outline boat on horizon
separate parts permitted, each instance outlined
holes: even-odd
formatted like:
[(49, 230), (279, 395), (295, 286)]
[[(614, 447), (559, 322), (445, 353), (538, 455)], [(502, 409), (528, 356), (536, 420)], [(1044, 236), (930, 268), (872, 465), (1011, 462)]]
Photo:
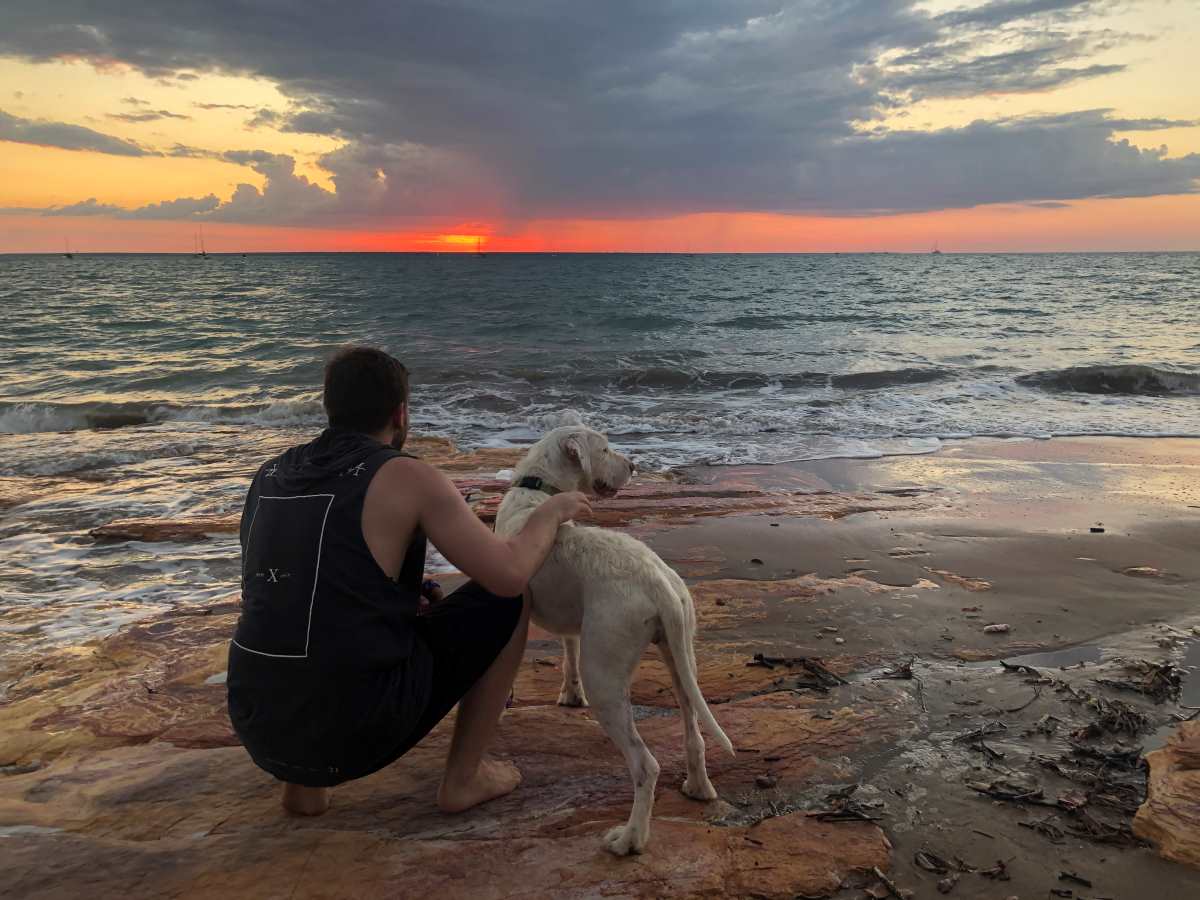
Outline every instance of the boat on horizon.
[(69, 239), (64, 238), (64, 245), (65, 249), (63, 254), (66, 259), (73, 259), (74, 255), (71, 250), (69, 244)]

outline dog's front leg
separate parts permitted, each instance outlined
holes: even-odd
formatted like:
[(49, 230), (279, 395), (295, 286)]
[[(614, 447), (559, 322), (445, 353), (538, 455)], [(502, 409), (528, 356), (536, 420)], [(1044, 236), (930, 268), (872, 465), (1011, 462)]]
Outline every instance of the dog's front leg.
[(564, 665), (564, 677), (558, 701), (559, 706), (580, 707), (588, 705), (581, 681), (579, 664), (580, 640), (578, 636), (563, 636), (562, 640)]

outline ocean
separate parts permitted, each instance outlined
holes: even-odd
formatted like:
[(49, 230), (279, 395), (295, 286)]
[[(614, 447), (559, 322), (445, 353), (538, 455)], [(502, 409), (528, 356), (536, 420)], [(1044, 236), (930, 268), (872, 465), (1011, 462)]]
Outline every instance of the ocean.
[(236, 587), (239, 557), (232, 537), (189, 544), (95, 544), (86, 530), (115, 518), (226, 513), (239, 510), (249, 476), (266, 455), (315, 434), (323, 424), (319, 396), (323, 359), (344, 342), (372, 342), (403, 359), (412, 373), (412, 424), (417, 433), (449, 436), (467, 447), (525, 445), (559, 422), (579, 420), (604, 431), (644, 469), (934, 452), (944, 440), (986, 435), (1029, 439), (1088, 434), (1200, 436), (1200, 254), (527, 255), (466, 254), (154, 255), (0, 256), (0, 633), (26, 647), (91, 637), (168, 604), (219, 596)]

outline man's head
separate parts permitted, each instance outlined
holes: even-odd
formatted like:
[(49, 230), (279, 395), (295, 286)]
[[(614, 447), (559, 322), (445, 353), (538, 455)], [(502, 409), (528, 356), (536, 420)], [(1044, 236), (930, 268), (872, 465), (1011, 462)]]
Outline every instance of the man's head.
[(352, 346), (343, 347), (328, 362), (325, 368), (323, 402), (330, 426), (344, 428), (372, 435), (390, 432), (392, 444), (398, 449), (406, 439), (408, 427), (408, 372), (400, 361), (383, 351), (372, 347)]

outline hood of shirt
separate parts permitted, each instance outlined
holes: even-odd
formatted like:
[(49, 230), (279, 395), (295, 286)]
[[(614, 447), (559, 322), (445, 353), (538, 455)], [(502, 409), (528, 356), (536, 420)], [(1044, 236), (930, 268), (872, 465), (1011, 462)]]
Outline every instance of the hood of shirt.
[(288, 493), (300, 493), (334, 476), (345, 474), (387, 445), (359, 432), (333, 427), (326, 429), (312, 442), (290, 449), (268, 465), (268, 472), (273, 464), (276, 468), (272, 475), (275, 484)]

